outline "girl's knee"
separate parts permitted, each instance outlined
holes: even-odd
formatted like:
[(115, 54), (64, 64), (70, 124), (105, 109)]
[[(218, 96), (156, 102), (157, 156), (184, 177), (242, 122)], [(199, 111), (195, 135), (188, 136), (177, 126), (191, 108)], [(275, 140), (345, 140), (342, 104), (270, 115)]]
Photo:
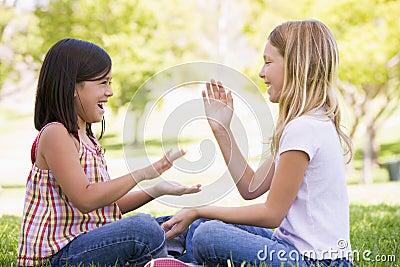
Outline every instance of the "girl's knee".
[(140, 238), (144, 242), (148, 244), (152, 244), (157, 247), (161, 245), (165, 242), (165, 234), (155, 219), (155, 218), (147, 214), (138, 214), (122, 219), (121, 222), (122, 222), (120, 226), (125, 229), (120, 229), (124, 232), (129, 232), (129, 235), (132, 235), (135, 239)]
[(218, 262), (218, 256), (220, 253), (221, 248), (225, 247), (226, 241), (226, 233), (228, 225), (220, 221), (214, 221), (202, 222), (195, 231), (193, 237), (192, 241), (193, 245), (193, 252), (195, 260), (200, 263), (204, 263), (211, 266), (216, 266), (212, 263)]
[(210, 221), (203, 222), (199, 225), (198, 225), (194, 233), (193, 238), (193, 246), (196, 247), (205, 247), (209, 245), (211, 240), (211, 239), (215, 241), (215, 240), (220, 238), (222, 236), (220, 235), (224, 228), (226, 228), (226, 224), (220, 221), (214, 220)]
[(154, 233), (159, 235), (164, 236), (164, 232), (161, 228), (160, 224), (156, 221), (156, 218), (155, 218), (150, 215), (146, 214), (136, 214), (138, 215), (131, 216), (133, 225), (134, 225), (136, 229), (142, 229), (146, 230), (146, 232), (150, 233)]
[(138, 262), (144, 261), (144, 262), (148, 261), (152, 257), (163, 257), (167, 256), (165, 245), (165, 234), (158, 223), (155, 218), (147, 214), (139, 214), (125, 218), (130, 226), (131, 232), (135, 236), (135, 246), (140, 243), (143, 244), (145, 249), (140, 253), (144, 254), (139, 257)]

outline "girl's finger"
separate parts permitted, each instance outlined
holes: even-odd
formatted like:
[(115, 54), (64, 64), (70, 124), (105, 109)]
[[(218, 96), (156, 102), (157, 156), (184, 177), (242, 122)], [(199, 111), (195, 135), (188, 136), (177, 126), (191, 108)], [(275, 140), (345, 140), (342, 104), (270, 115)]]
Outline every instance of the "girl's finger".
[(214, 97), (211, 87), (211, 83), (206, 83), (206, 88), (207, 92), (208, 100), (210, 100), (214, 99)]
[(203, 89), (202, 91), (202, 96), (204, 104), (208, 104), (208, 100), (206, 94), (206, 93)]
[(177, 159), (183, 156), (186, 152), (182, 149), (180, 150), (179, 151), (174, 153), (175, 154), (171, 154), (171, 151), (168, 152), (166, 156), (166, 159), (171, 163)]
[(233, 109), (233, 100), (231, 91), (228, 91), (227, 96), (227, 103), (230, 108)]
[(173, 222), (174, 218), (173, 216), (172, 218), (167, 221), (165, 221), (165, 222), (161, 224), (161, 228), (164, 230), (170, 229), (175, 223)]
[(175, 237), (176, 236), (178, 236), (173, 233), (173, 230), (170, 230), (165, 233), (165, 237), (168, 241), (169, 240)]
[(187, 194), (197, 193), (201, 191), (201, 186), (197, 185), (198, 186), (192, 186), (187, 188), (184, 193)]
[(224, 87), (221, 81), (218, 81), (217, 86), (218, 84), (219, 94), (220, 96), (222, 100), (223, 100), (227, 99), (226, 92)]
[(220, 98), (220, 96), (218, 86), (214, 79), (211, 80), (212, 89), (214, 97), (214, 98), (219, 100)]

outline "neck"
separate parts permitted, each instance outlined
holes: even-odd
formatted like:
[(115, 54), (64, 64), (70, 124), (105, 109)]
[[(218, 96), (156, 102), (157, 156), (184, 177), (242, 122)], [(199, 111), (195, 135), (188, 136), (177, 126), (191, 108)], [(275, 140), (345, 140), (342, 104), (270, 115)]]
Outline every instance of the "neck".
[(86, 122), (79, 117), (78, 118), (78, 125), (79, 129), (78, 132), (81, 136), (86, 135)]

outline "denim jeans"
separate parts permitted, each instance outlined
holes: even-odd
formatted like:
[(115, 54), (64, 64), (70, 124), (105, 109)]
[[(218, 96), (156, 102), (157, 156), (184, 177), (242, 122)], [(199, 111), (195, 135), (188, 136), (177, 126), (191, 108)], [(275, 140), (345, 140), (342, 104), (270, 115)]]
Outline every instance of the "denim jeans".
[[(168, 255), (172, 257), (177, 258), (181, 257), (184, 252), (186, 248), (185, 242), (191, 240), (191, 236), (190, 239), (185, 238), (187, 237), (188, 230), (185, 230), (185, 231), (176, 237), (172, 239), (166, 240), (165, 244)], [(173, 216), (163, 216), (155, 218), (157, 222), (161, 227), (161, 224), (169, 220)], [(168, 231), (168, 229), (165, 230)], [(191, 246), (191, 241), (190, 244)]]
[(164, 232), (154, 218), (146, 214), (138, 214), (105, 225), (86, 233), (82, 234), (77, 237), (57, 253), (51, 257), (50, 261), (52, 267), (68, 265), (81, 266), (89, 266), (92, 262), (96, 266), (113, 266), (119, 264), (116, 266), (124, 266), (127, 262), (133, 266), (144, 266), (151, 258), (163, 257), (167, 257), (167, 251), (165, 245), (165, 237)]
[[(227, 259), (229, 259), (234, 266), (242, 266), (243, 261), (256, 266), (263, 262), (270, 266), (339, 266), (344, 267), (353, 265), (345, 259), (332, 261), (330, 260), (323, 260), (318, 262), (308, 259), (303, 259), (299, 252), (292, 244), (279, 240), (272, 236), (273, 232), (265, 228), (242, 225), (237, 225), (227, 224), (217, 220), (209, 221), (201, 220), (196, 222), (196, 229), (191, 229), (194, 233), (191, 240), (195, 262), (209, 266), (227, 266)], [(187, 249), (186, 260), (191, 256), (187, 253), (190, 248), (188, 248), (190, 229), (189, 230), (186, 242)]]
[(187, 231), (185, 242), (185, 253), (181, 256), (178, 259), (184, 262), (189, 263), (198, 263), (194, 257), (194, 250), (192, 241), (194, 234), (195, 230), (199, 227), (200, 224), (210, 220), (202, 218), (196, 220), (190, 225), (188, 230)]

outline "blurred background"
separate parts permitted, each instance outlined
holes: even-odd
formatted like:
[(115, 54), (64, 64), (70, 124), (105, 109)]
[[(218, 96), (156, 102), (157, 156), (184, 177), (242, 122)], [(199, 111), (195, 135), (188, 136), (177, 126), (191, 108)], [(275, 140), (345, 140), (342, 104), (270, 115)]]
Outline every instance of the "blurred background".
[[(394, 0), (289, 0), (274, 1), (264, 0), (163, 0), (155, 1), (133, 0), (1, 0), (0, 5), (0, 182), (1, 189), (0, 196), (1, 213), (20, 213), (23, 201), (24, 185), (30, 169), (30, 148), (37, 133), (33, 125), (33, 113), (35, 92), (38, 74), (44, 55), (55, 42), (62, 38), (71, 37), (92, 41), (105, 49), (113, 59), (113, 95), (108, 106), (106, 135), (101, 144), (107, 149), (106, 155), (112, 177), (126, 172), (122, 146), (130, 146), (139, 158), (149, 153), (155, 156), (161, 155), (160, 144), (143, 138), (138, 130), (133, 130), (131, 142), (125, 144), (122, 137), (124, 120), (128, 114), (139, 126), (149, 102), (154, 101), (151, 89), (142, 91), (138, 105), (128, 106), (131, 98), (144, 82), (155, 74), (171, 66), (194, 61), (210, 61), (226, 65), (247, 75), (262, 90), (266, 90), (263, 81), (257, 77), (263, 63), (262, 54), (268, 34), (277, 25), (287, 20), (315, 18), (322, 21), (333, 31), (338, 43), (340, 54), (340, 83), (339, 90), (343, 113), (343, 124), (354, 141), (355, 157), (348, 167), (348, 185), (355, 185), (353, 198), (363, 200), (382, 189), (382, 201), (399, 203), (396, 197), (399, 186), (400, 144), (400, 110), (399, 106), (400, 80), (400, 1)], [(272, 110), (276, 117), (276, 106), (269, 104)], [(185, 141), (191, 143), (199, 142), (195, 139)]]

